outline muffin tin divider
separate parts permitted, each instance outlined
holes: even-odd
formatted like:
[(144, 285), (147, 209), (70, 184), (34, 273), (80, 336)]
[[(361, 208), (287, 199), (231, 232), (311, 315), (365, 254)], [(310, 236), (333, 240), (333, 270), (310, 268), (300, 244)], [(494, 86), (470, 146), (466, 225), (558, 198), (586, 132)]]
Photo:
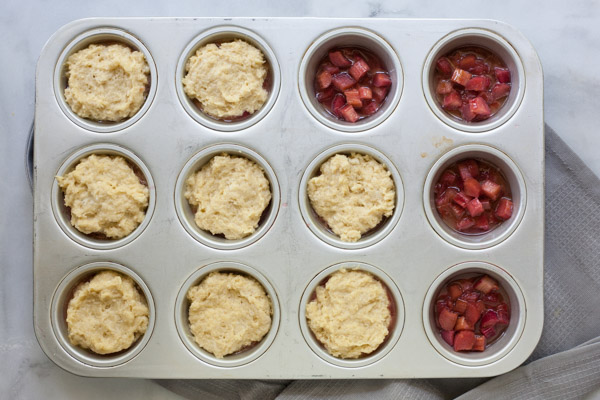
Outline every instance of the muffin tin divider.
[[(224, 378), (253, 379), (469, 377), (497, 375), (515, 368), (527, 358), (539, 340), (543, 323), (543, 158), (543, 84), (541, 66), (533, 48), (523, 36), (508, 25), (493, 21), (465, 20), (263, 18), (95, 18), (72, 22), (59, 30), (43, 49), (37, 68), (36, 99), (34, 233), (34, 321), (37, 338), (47, 355), (62, 368), (80, 375), (161, 378)], [(176, 297), (182, 284), (198, 267), (220, 261), (240, 262), (260, 271), (276, 289), (281, 309), (281, 321), (274, 342), (262, 356), (247, 365), (232, 368), (216, 367), (202, 362), (188, 351), (178, 336), (174, 321)], [(280, 183), (281, 200), (276, 220), (265, 236), (249, 246), (235, 250), (217, 250), (200, 244), (185, 231), (175, 212), (175, 181), (186, 162), (201, 149), (217, 143), (235, 143), (256, 151), (271, 165)], [(70, 240), (56, 223), (50, 204), (50, 192), (57, 169), (72, 152), (92, 143), (116, 143), (134, 152), (150, 169), (156, 188), (156, 208), (149, 224), (139, 237), (125, 246), (111, 250), (91, 250)], [(404, 330), (390, 353), (372, 365), (356, 368), (343, 368), (327, 363), (310, 350), (300, 331), (298, 310), (303, 291), (314, 276), (333, 264), (350, 261), (365, 262), (386, 272), (399, 288), (404, 304)], [(55, 338), (50, 321), (50, 303), (60, 281), (71, 269), (96, 261), (113, 261), (136, 271), (153, 294), (157, 317), (150, 342), (133, 360), (114, 368), (97, 368), (80, 363), (67, 354)], [(310, 231), (301, 216), (298, 201), (299, 181), (310, 162), (327, 148), (344, 143), (365, 144), (385, 154), (397, 168), (404, 184), (404, 206), (397, 226), (382, 241), (360, 250), (344, 250), (325, 244)], [(279, 62), (282, 86), (273, 108), (259, 123), (237, 132), (217, 132), (194, 121), (180, 105), (175, 86), (175, 71), (180, 55), (191, 40), (204, 30), (223, 25), (241, 26), (258, 34), (271, 46)], [(346, 26), (359, 26), (379, 34), (395, 49), (403, 68), (403, 92), (396, 110), (376, 128), (356, 133), (345, 133), (328, 128), (315, 119), (304, 106), (298, 90), (298, 69), (307, 47), (324, 32)], [(55, 64), (63, 48), (80, 33), (101, 26), (120, 27), (137, 37), (148, 49), (156, 62), (158, 81), (156, 96), (144, 117), (125, 130), (103, 134), (86, 131), (69, 121), (57, 104), (52, 83)], [(502, 243), (484, 250), (464, 250), (445, 241), (431, 228), (423, 210), (423, 186), (430, 169), (440, 156), (452, 148), (471, 143), (487, 144), (504, 152), (519, 166), (527, 185), (527, 208), (518, 229)], [(430, 343), (423, 329), (423, 300), (434, 278), (453, 265), (469, 261), (484, 261), (503, 267), (518, 283), (526, 300), (527, 312), (523, 336), (507, 356), (486, 366), (467, 367), (453, 363), (440, 355)], [(422, 85), (423, 64), (431, 48), (449, 32), (466, 27), (479, 27), (497, 32), (516, 48), (525, 67), (526, 89), (521, 106), (510, 120), (492, 131), (472, 134), (450, 128), (433, 114), (424, 97)]]

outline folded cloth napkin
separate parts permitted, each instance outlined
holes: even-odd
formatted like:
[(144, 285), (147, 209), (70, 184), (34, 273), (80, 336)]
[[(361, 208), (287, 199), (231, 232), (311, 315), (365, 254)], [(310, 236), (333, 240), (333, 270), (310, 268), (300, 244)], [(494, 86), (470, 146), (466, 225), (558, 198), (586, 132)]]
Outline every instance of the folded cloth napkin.
[(497, 399), (563, 399), (600, 398), (600, 181), (552, 130), (546, 126), (546, 211), (544, 287), (545, 321), (541, 340), (531, 356), (522, 366), (504, 375), (489, 379), (363, 380), (300, 380), (296, 381), (230, 380), (158, 380), (160, 384), (189, 399), (238, 399), (249, 400), (284, 399), (357, 399), (374, 398), (449, 399), (458, 396), (462, 399), (492, 398)]

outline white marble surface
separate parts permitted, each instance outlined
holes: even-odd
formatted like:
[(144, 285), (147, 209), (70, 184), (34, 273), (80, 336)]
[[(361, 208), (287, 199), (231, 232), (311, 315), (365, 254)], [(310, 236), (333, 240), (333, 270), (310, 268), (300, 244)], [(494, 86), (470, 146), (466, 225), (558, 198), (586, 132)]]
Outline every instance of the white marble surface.
[(542, 0), (525, 2), (518, 0), (488, 2), (464, 0), (459, 3), (446, 1), (437, 3), (418, 0), (407, 0), (400, 2), (347, 0), (343, 3), (318, 0), (288, 2), (280, 1), (244, 1), (218, 2), (198, 0), (167, 1), (156, 4), (138, 1), (106, 0), (98, 2), (30, 0), (26, 1), (4, 0), (0, 5), (0, 161), (2, 176), (0, 185), (0, 354), (0, 398), (14, 399), (55, 398), (88, 398), (170, 399), (178, 397), (151, 381), (127, 379), (93, 379), (74, 376), (55, 366), (41, 351), (34, 336), (32, 320), (32, 198), (24, 169), (24, 156), (27, 134), (33, 117), (35, 63), (44, 44), (54, 31), (71, 20), (94, 16), (276, 16), (441, 18), (490, 18), (505, 21), (519, 29), (530, 39), (540, 56), (545, 72), (545, 119), (595, 172), (600, 176), (600, 135), (596, 129), (599, 83), (600, 54), (600, 2), (593, 0)]

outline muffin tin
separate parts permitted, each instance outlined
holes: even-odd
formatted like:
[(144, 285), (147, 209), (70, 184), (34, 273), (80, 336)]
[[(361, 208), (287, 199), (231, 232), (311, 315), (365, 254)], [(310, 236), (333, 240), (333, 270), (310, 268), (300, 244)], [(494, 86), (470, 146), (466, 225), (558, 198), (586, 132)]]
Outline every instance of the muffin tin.
[[(40, 346), (57, 365), (77, 375), (160, 378), (249, 378), (272, 379), (477, 377), (501, 374), (519, 366), (535, 348), (543, 327), (544, 150), (542, 69), (533, 47), (517, 30), (501, 22), (484, 20), (249, 18), (98, 18), (75, 21), (60, 29), (44, 47), (37, 67), (34, 165), (34, 326)], [(396, 308), (396, 321), (388, 339), (375, 353), (356, 360), (341, 360), (328, 355), (307, 330), (304, 314), (306, 301), (322, 279), (340, 267), (356, 267), (370, 272), (387, 285)], [(122, 154), (145, 176), (151, 194), (146, 219), (131, 235), (119, 241), (94, 240), (78, 233), (69, 224), (55, 178), (89, 153)], [(185, 290), (213, 270), (234, 271), (250, 275), (262, 283), (274, 303), (273, 326), (263, 340), (248, 351), (218, 359), (198, 348), (190, 337), (186, 319)], [(241, 37), (262, 49), (272, 70), (270, 94), (263, 108), (250, 118), (229, 125), (203, 116), (185, 96), (181, 87), (182, 68), (188, 56), (201, 42)], [(370, 154), (389, 168), (397, 189), (395, 214), (356, 243), (343, 243), (324, 226), (307, 202), (305, 184), (329, 155), (354, 151)], [(64, 102), (64, 60), (68, 55), (93, 41), (119, 41), (143, 51), (151, 69), (148, 97), (142, 109), (131, 119), (111, 125), (76, 118)], [(256, 233), (239, 241), (228, 241), (197, 230), (181, 189), (186, 176), (201, 166), (210, 155), (223, 152), (242, 155), (264, 167), (274, 195)], [(66, 340), (64, 312), (72, 287), (98, 269), (113, 269), (133, 277), (149, 302), (150, 320), (148, 331), (130, 349), (115, 355), (99, 356), (74, 347)], [(481, 158), (498, 164), (509, 179), (515, 202), (514, 216), (495, 231), (475, 238), (460, 237), (444, 228), (432, 206), (432, 185), (445, 166), (464, 156)], [(500, 280), (513, 305), (511, 323), (505, 337), (481, 353), (455, 353), (440, 339), (432, 319), (431, 301), (438, 289), (455, 275), (483, 271)], [(430, 92), (431, 69), (438, 55), (465, 44), (487, 46), (504, 58), (513, 76), (513, 89), (502, 112), (481, 123), (464, 124), (447, 117)], [(369, 46), (386, 64), (394, 83), (385, 105), (376, 115), (352, 125), (332, 118), (312, 99), (314, 67), (328, 48), (348, 44)]]

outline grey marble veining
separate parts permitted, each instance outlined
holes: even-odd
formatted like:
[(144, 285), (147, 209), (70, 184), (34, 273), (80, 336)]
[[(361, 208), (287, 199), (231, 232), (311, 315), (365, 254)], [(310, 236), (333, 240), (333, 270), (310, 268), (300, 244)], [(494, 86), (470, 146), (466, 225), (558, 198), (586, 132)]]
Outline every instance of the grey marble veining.
[(596, 112), (600, 82), (597, 72), (600, 59), (600, 3), (594, 0), (565, 2), (557, 0), (487, 2), (464, 0), (459, 10), (453, 2), (434, 4), (417, 0), (398, 2), (350, 1), (338, 2), (308, 1), (304, 2), (248, 1), (213, 2), (197, 0), (162, 2), (158, 4), (112, 0), (93, 2), (58, 0), (52, 2), (39, 0), (22, 1), (4, 0), (0, 6), (0, 142), (1, 188), (0, 205), (0, 358), (0, 398), (21, 399), (48, 398), (89, 398), (169, 399), (178, 397), (150, 381), (127, 379), (93, 379), (74, 376), (55, 366), (41, 351), (34, 336), (32, 322), (32, 200), (24, 168), (24, 155), (27, 133), (33, 117), (35, 63), (43, 45), (55, 30), (71, 20), (94, 16), (271, 16), (445, 18), (491, 18), (507, 22), (523, 32), (538, 51), (545, 73), (545, 119), (590, 167), (596, 174), (600, 175), (600, 137), (597, 133)]

